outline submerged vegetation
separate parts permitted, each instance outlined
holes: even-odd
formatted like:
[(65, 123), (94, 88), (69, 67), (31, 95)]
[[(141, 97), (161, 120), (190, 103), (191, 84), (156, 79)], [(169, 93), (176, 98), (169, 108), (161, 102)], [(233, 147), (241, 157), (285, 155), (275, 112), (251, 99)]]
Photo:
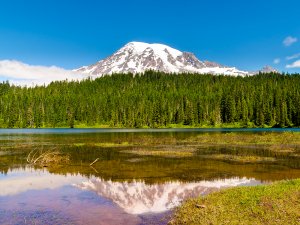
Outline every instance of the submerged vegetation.
[(11, 168), (27, 166), (41, 167), (46, 166), (51, 173), (68, 174), (81, 174), (85, 176), (95, 176), (111, 180), (143, 180), (148, 183), (159, 182), (164, 182), (172, 180), (191, 181), (220, 179), (234, 177), (240, 177), (255, 178), (262, 181), (272, 181), (282, 179), (291, 179), (300, 177), (300, 133), (292, 133), (288, 132), (278, 133), (201, 133), (194, 132), (145, 133), (131, 133), (65, 134), (64, 135), (46, 134), (42, 135), (32, 134), (17, 136), (13, 135), (6, 139), (4, 135), (0, 141), (0, 171), (5, 174)]
[(189, 200), (182, 205), (176, 212), (173, 219), (170, 224), (175, 225), (179, 225), (187, 224), (191, 225), (210, 224), (212, 225), (217, 224), (259, 224), (288, 224), (295, 225), (300, 223), (300, 179), (296, 179), (296, 180), (284, 181), (268, 185), (252, 187), (239, 187), (225, 190), (195, 199)]
[(36, 166), (40, 166), (44, 167), (61, 165), (65, 164), (69, 162), (69, 155), (64, 154), (58, 150), (54, 149), (50, 149), (45, 151), (41, 150), (32, 150), (27, 156), (26, 161), (31, 165)]
[(138, 128), (177, 127), (300, 127), (300, 75), (262, 74), (245, 78), (239, 77), (191, 74), (166, 74), (159, 72), (149, 71), (142, 75), (119, 74), (81, 81), (66, 81), (54, 82), (47, 86), (27, 87), (19, 87), (4, 83), (0, 84), (0, 127), (4, 128), (61, 127), (132, 127)]

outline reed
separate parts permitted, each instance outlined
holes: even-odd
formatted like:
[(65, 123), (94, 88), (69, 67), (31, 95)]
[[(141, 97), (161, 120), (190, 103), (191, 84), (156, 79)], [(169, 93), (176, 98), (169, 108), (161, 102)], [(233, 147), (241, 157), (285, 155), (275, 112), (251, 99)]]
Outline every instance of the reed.
[(64, 164), (68, 163), (70, 159), (69, 156), (69, 155), (64, 154), (58, 150), (54, 148), (53, 149), (45, 150), (37, 150), (35, 149), (30, 152), (27, 156), (26, 160), (28, 164), (46, 167), (49, 166)]

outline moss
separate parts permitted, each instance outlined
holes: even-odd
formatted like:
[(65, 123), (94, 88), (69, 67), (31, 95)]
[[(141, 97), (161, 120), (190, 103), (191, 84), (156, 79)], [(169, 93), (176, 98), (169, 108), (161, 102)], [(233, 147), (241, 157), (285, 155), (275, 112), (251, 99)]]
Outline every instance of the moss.
[(204, 197), (200, 197), (196, 199), (190, 199), (177, 209), (170, 224), (174, 225), (181, 224), (197, 225), (204, 224), (286, 224), (300, 224), (300, 179), (279, 182), (269, 185), (264, 185), (252, 187), (243, 187), (233, 188), (214, 193)]

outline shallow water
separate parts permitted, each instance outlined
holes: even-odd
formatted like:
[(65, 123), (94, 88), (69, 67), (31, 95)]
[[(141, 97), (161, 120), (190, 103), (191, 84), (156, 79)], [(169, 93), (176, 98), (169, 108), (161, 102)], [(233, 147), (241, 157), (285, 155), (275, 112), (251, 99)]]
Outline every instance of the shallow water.
[[(229, 133), (229, 130), (206, 131), (194, 129), (190, 130), (152, 130), (78, 129), (61, 129), (13, 130), (0, 130), (0, 224), (166, 224), (170, 217), (172, 210), (187, 198), (203, 195), (224, 188), (245, 185), (256, 185), (283, 179), (300, 178), (300, 156), (296, 146), (296, 152), (283, 151), (279, 152), (274, 152), (267, 148), (254, 146), (213, 146), (195, 141), (198, 135), (211, 135), (222, 132)], [(49, 150), (54, 151), (59, 151), (63, 157), (68, 157), (68, 161), (61, 161), (57, 163), (48, 165), (31, 165), (26, 161), (30, 152), (32, 157)], [(227, 156), (252, 157), (255, 161), (243, 162), (233, 160)], [(90, 165), (95, 159), (99, 159), (95, 164)], [(226, 156), (220, 159), (214, 156)], [(261, 130), (257, 131), (250, 132), (266, 132)]]

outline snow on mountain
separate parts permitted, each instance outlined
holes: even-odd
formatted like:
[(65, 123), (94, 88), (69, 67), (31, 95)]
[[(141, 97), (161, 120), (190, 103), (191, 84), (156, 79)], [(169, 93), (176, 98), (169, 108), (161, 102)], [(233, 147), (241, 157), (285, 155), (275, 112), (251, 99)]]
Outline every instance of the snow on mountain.
[(178, 73), (182, 72), (193, 73), (199, 73), (203, 74), (207, 73), (216, 74), (220, 74), (238, 76), (252, 75), (250, 73), (236, 69), (235, 67), (229, 67), (223, 66), (214, 62), (204, 61), (200, 61), (193, 53), (183, 52), (162, 44), (151, 44), (140, 42), (130, 42), (116, 52), (112, 55), (90, 66), (84, 66), (74, 71), (89, 75), (101, 76), (106, 74), (119, 73), (142, 73), (148, 70), (160, 71), (170, 73)]
[(234, 178), (210, 181), (205, 181), (186, 183), (177, 181), (165, 183), (153, 184), (147, 184), (141, 181), (123, 182), (106, 181), (99, 178), (94, 178), (75, 186), (83, 190), (93, 191), (101, 196), (109, 199), (124, 209), (125, 212), (132, 214), (157, 213), (163, 212), (171, 209), (179, 205), (185, 199), (202, 195), (221, 188), (232, 187), (242, 185), (252, 185), (260, 183), (254, 179), (240, 178)]
[(280, 73), (278, 70), (268, 65), (267, 65), (262, 68), (262, 69), (254, 71), (248, 72), (249, 76), (253, 75), (257, 75), (261, 73)]
[(265, 66), (259, 71), (257, 72), (260, 73), (258, 72), (263, 73), (279, 73), (279, 71), (274, 68), (270, 66), (267, 65)]

